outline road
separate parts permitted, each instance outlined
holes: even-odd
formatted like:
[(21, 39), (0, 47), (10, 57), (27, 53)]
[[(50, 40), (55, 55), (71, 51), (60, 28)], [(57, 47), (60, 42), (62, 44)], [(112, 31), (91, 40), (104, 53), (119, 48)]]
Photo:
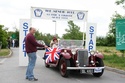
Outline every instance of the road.
[[(98, 78), (93, 76), (90, 74), (83, 74), (81, 75), (77, 73), (70, 74), (68, 78), (66, 78), (62, 77), (57, 69), (53, 68), (46, 68), (44, 65), (44, 63), (42, 59), (44, 51), (41, 51), (41, 50), (37, 52), (37, 56), (38, 56), (35, 69), (34, 71), (35, 75), (39, 80), (36, 82), (34, 83), (125, 83), (125, 75), (120, 74), (113, 72), (105, 70), (105, 71), (102, 77)], [(4, 60), (5, 61), (1, 64), (0, 65), (0, 83), (31, 83), (31, 82), (25, 79), (25, 75), (26, 67), (22, 67), (18, 66), (19, 49), (17, 48), (12, 48), (13, 52), (13, 56)]]

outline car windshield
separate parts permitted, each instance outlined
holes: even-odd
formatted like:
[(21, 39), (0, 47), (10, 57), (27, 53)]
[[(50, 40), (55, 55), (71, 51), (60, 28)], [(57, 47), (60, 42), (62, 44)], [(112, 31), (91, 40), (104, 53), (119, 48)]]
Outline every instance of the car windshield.
[(59, 40), (58, 45), (60, 48), (66, 48), (70, 49), (79, 48), (83, 48), (83, 40)]

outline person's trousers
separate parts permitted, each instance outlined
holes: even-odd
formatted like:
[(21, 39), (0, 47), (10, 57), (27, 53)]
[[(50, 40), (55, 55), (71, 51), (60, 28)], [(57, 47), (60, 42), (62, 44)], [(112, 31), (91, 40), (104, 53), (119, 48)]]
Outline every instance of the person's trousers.
[(28, 64), (26, 73), (26, 77), (29, 79), (35, 78), (34, 77), (33, 71), (35, 66), (36, 60), (37, 59), (36, 52), (32, 52), (34, 53), (29, 53), (27, 54), (28, 56), (29, 63)]
[(13, 47), (15, 47), (15, 43), (13, 43)]

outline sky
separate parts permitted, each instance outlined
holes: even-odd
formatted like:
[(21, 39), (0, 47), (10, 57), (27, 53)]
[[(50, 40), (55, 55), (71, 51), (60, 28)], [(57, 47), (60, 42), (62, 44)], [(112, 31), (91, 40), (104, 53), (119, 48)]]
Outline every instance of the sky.
[[(106, 36), (106, 35), (109, 30), (109, 24), (111, 21), (110, 19), (111, 17), (115, 12), (116, 11), (121, 14), (123, 15), (125, 12), (122, 8), (121, 6), (117, 6), (115, 3), (116, 0), (0, 0), (0, 24), (4, 25), (4, 26), (9, 28), (9, 31), (13, 31), (16, 30), (12, 27), (17, 27), (19, 30), (19, 20), (22, 19), (30, 19), (30, 8), (33, 7), (50, 8), (64, 9), (77, 10), (84, 10), (88, 11), (88, 17), (87, 22), (94, 23), (98, 24), (97, 25), (97, 36)], [(38, 30), (43, 33), (49, 33), (54, 35), (55, 33), (55, 22), (51, 21), (53, 20), (37, 19), (32, 19), (32, 26), (36, 28)], [(65, 29), (69, 27), (67, 26), (67, 21), (56, 21), (56, 34), (57, 34), (61, 37), (65, 32), (66, 34)], [(78, 25), (80, 27), (80, 31), (81, 31), (85, 30), (84, 24), (85, 23), (81, 22), (74, 21), (74, 23)]]

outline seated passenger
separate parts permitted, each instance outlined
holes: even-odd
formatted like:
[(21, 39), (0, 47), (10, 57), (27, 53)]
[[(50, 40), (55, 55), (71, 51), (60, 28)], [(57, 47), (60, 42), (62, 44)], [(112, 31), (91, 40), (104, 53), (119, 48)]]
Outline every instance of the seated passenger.
[(50, 46), (51, 48), (55, 48), (58, 47), (58, 41), (56, 37), (55, 36), (51, 42), (50, 41)]
[[(57, 48), (58, 46), (58, 41), (56, 37), (53, 37), (53, 39), (50, 43), (50, 46), (53, 50), (53, 48)], [(45, 54), (44, 55), (43, 59), (45, 60), (46, 59)]]

